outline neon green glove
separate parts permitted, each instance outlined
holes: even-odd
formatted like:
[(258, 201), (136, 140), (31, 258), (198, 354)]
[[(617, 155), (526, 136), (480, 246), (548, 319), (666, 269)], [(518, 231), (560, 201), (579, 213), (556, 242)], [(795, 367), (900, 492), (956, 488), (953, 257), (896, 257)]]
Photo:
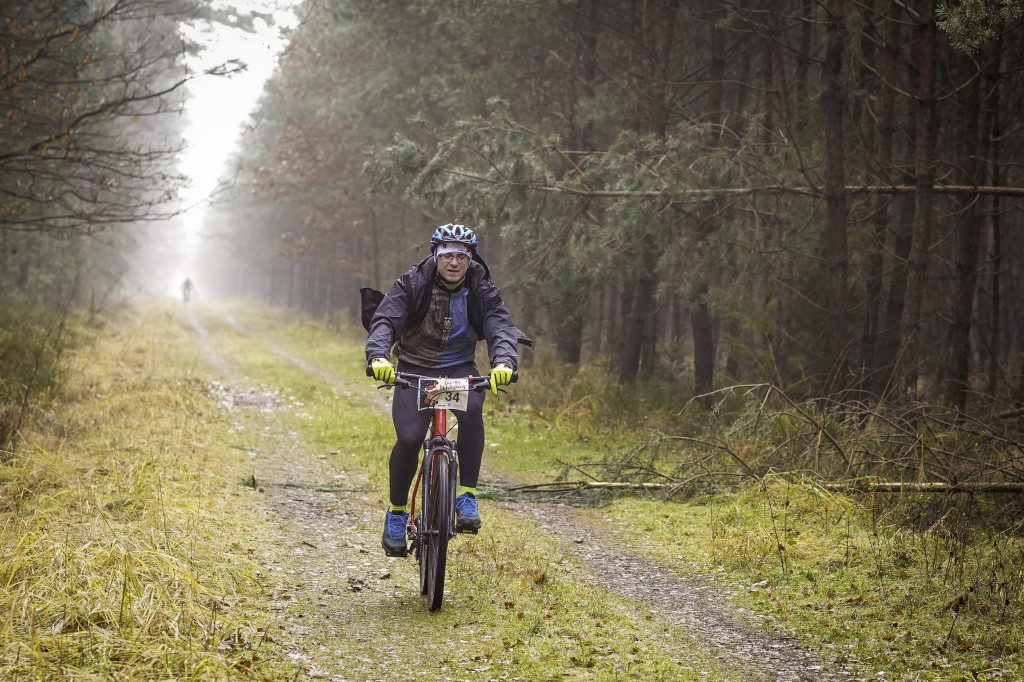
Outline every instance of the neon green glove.
[(396, 375), (394, 366), (390, 361), (384, 358), (373, 358), (370, 363), (374, 379), (384, 383), (393, 383)]
[(509, 385), (512, 381), (513, 371), (511, 367), (503, 363), (493, 367), (490, 373), (490, 388), (493, 395), (498, 395), (498, 388)]

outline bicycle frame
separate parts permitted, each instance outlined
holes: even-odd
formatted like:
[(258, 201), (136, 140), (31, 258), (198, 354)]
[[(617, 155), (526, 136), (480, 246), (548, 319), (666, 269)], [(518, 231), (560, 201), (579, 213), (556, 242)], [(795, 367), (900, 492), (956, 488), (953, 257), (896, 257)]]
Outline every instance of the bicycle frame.
[[(435, 455), (443, 454), (450, 456), (452, 474), (457, 476), (457, 447), (456, 443), (447, 438), (447, 410), (435, 406), (424, 443), (424, 452), (420, 467), (413, 488), (410, 499), (410, 526), (414, 534), (419, 532), (416, 523), (416, 501), (419, 488), (425, 470), (430, 470)], [(455, 534), (449, 532), (449, 536)]]
[[(419, 531), (416, 524), (416, 500), (425, 470), (428, 472), (428, 484), (430, 473), (433, 469), (433, 460), (440, 452), (449, 457), (449, 474), (453, 491), (458, 472), (457, 442), (448, 438), (447, 409), (434, 405), (432, 415), (424, 442), (423, 458), (415, 481), (410, 499), (411, 503), (410, 512), (410, 527), (418, 539)], [(489, 381), (488, 377), (469, 377), (471, 390), (479, 390), (484, 380)], [(455, 536), (454, 509), (453, 513), (449, 515), (450, 521), (448, 532), (448, 538)], [(474, 385), (474, 379), (479, 383)]]
[[(409, 520), (412, 549), (419, 561), (421, 594), (428, 596), (429, 611), (438, 611), (442, 606), (448, 541), (456, 535), (456, 518), (455, 501), (458, 477), (458, 443), (448, 437), (448, 405), (459, 400), (458, 395), (466, 391), (481, 391), (490, 384), (490, 376), (468, 377), (466, 384), (460, 385), (462, 380), (451, 380), (446, 385), (444, 379), (397, 372), (393, 385), (417, 390), (432, 412), (423, 444), (423, 459), (412, 490)], [(418, 494), (422, 494), (423, 504), (417, 516), (416, 503)], [(436, 382), (424, 390), (420, 382), (424, 379)], [(475, 529), (466, 529), (467, 533), (476, 533)], [(441, 399), (442, 394), (448, 394), (447, 398)]]

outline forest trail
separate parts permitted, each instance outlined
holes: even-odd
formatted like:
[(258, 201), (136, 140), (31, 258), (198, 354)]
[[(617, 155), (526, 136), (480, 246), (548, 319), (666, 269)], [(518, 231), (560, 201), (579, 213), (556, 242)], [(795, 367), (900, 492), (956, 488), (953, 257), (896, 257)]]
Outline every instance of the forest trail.
[[(413, 559), (387, 559), (379, 547), (382, 508), (380, 488), (358, 467), (346, 468), (343, 461), (356, 453), (332, 452), (333, 457), (312, 451), (280, 417), (291, 408), (274, 390), (254, 383), (231, 358), (217, 352), (215, 334), (206, 328), (192, 305), (185, 314), (195, 335), (199, 359), (221, 378), (214, 385), (221, 405), (247, 440), (240, 447), (247, 452), (253, 470), (241, 474), (257, 492), (258, 514), (246, 547), (250, 557), (260, 565), (270, 609), (277, 612), (280, 630), (274, 641), (308, 678), (345, 680), (464, 679), (470, 670), (474, 679), (532, 679), (515, 667), (514, 644), (505, 643), (503, 657), (473, 655), (477, 643), (490, 639), (488, 626), (470, 612), (460, 613), (460, 595), (448, 590), (443, 611), (426, 617), (452, 619), (424, 640), (407, 627), (412, 615), (425, 613)], [(633, 544), (641, 539), (603, 520), (600, 511), (553, 504), (503, 501), (487, 503), (510, 513), (558, 546), (552, 562), (559, 565), (572, 563), (589, 575), (584, 579), (647, 607), (656, 621), (657, 647), (665, 658), (679, 663), (679, 679), (774, 680), (846, 680), (854, 677), (845, 667), (825, 663), (755, 613), (738, 611), (712, 582), (682, 576), (635, 551)], [(294, 365), (331, 389), (359, 396), (381, 413), (388, 409), (388, 396), (361, 377), (349, 378), (296, 356), (269, 338), (253, 338), (281, 362)], [(237, 333), (250, 335), (244, 326), (225, 314), (221, 320)], [(706, 662), (691, 669), (695, 645)], [(567, 671), (566, 678), (591, 678)]]

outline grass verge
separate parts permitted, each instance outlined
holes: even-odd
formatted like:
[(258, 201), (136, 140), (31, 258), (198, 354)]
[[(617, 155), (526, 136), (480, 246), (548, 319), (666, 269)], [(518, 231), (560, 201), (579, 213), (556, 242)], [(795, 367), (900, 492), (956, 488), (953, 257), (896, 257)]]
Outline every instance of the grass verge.
[(126, 680), (231, 678), (251, 668), (266, 637), (265, 620), (253, 602), (259, 590), (249, 563), (232, 548), (245, 531), (234, 485), (223, 476), (231, 458), (210, 435), (210, 420), (216, 420), (216, 405), (198, 376), (189, 334), (174, 311), (164, 309), (120, 321), (78, 349), (69, 363), (69, 382), (56, 409), (67, 434), (29, 433), (19, 452), (0, 468), (0, 679), (113, 679)]

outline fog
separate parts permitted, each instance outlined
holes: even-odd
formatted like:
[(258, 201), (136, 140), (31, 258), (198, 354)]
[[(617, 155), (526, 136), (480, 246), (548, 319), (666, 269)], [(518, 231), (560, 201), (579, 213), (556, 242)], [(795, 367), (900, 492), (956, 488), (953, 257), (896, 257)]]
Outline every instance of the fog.
[[(208, 258), (201, 264), (201, 252), (205, 249), (215, 252), (221, 247), (216, 243), (204, 244), (203, 230), (209, 211), (235, 185), (237, 172), (232, 162), (254, 128), (251, 115), (285, 45), (287, 31), (296, 25), (295, 0), (260, 1), (250, 0), (245, 2), (215, 3), (223, 7), (232, 7), (237, 13), (226, 16), (226, 22), (199, 21), (181, 24), (183, 34), (202, 47), (197, 54), (188, 56), (187, 67), (193, 77), (188, 84), (183, 113), (186, 123), (182, 133), (185, 147), (176, 166), (187, 182), (177, 193), (179, 215), (159, 223), (134, 226), (139, 242), (124, 282), (129, 290), (179, 297), (182, 283), (187, 277), (196, 285), (196, 292), (212, 293), (215, 288), (202, 286), (217, 276), (219, 257)], [(218, 68), (229, 71), (228, 75), (209, 74)]]

